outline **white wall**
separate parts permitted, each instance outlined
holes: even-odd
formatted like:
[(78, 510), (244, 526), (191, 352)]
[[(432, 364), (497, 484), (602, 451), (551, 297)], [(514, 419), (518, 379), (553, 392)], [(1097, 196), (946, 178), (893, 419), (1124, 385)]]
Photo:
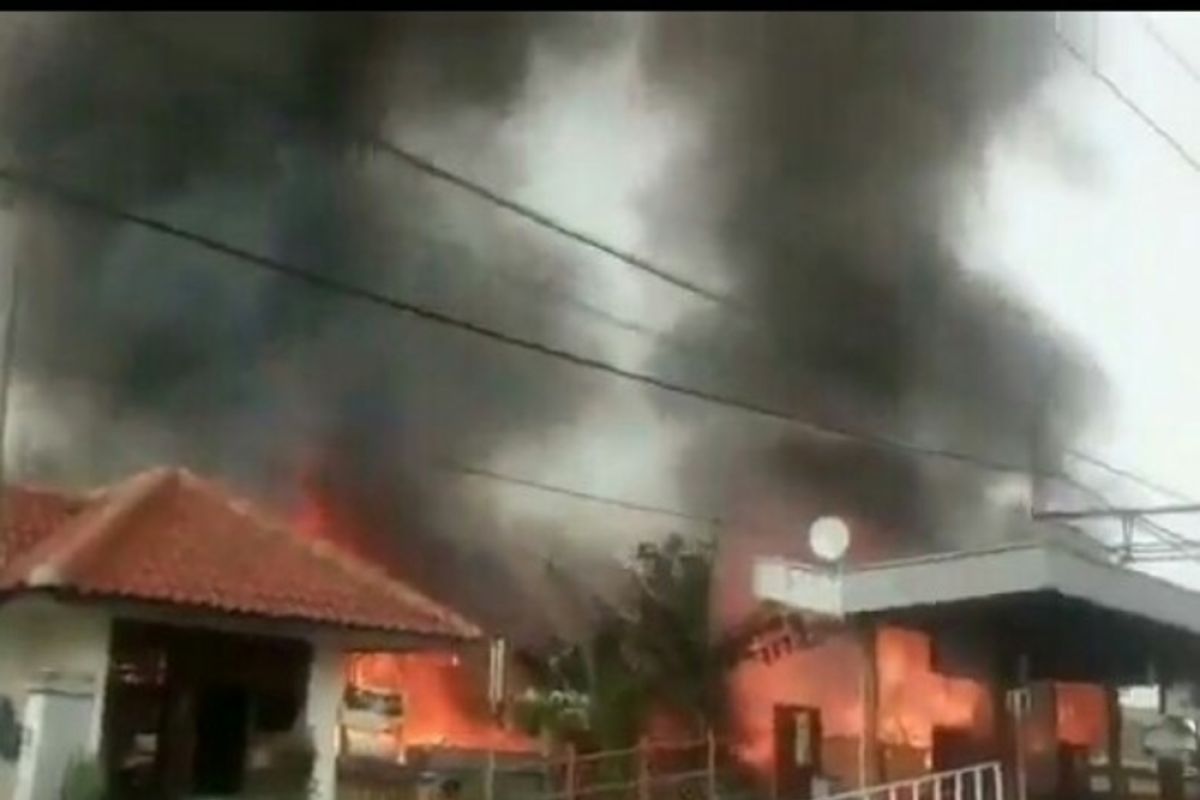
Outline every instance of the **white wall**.
[[(104, 688), (108, 665), (111, 617), (100, 609), (59, 604), (45, 598), (22, 598), (0, 605), (0, 694), (12, 698), (19, 715), (24, 715), (31, 686), (36, 683), (40, 674), (46, 670), (90, 676), (96, 691), (96, 702), (92, 703), (87, 730), (78, 732), (87, 749), (95, 753), (100, 740)], [(16, 764), (0, 761), (0, 798), (11, 798), (15, 793)]]

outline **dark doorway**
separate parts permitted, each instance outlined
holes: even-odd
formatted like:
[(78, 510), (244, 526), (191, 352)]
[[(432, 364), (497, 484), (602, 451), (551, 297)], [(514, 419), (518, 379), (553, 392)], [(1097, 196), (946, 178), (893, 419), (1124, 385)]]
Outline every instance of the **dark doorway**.
[(774, 714), (775, 797), (806, 800), (812, 796), (813, 779), (820, 771), (821, 736), (820, 715), (818, 710), (808, 707), (788, 705), (776, 705)]
[(1090, 794), (1089, 752), (1086, 747), (1064, 744), (1059, 744), (1059, 776), (1056, 797), (1060, 800), (1086, 800)]
[(244, 775), (249, 716), (249, 693), (242, 687), (226, 685), (207, 686), (199, 693), (196, 708), (196, 727), (193, 769), (193, 787), (196, 792), (218, 796), (235, 794), (241, 789)]
[(955, 770), (977, 765), (998, 758), (990, 743), (967, 730), (934, 726), (932, 734), (932, 765), (935, 772)]
[(246, 755), (256, 746), (292, 729), (302, 712), (312, 648), (302, 641), (120, 620), (114, 626), (106, 702), (103, 745), (112, 800), (179, 800), (197, 795), (218, 797), (233, 795), (255, 784), (260, 777)]

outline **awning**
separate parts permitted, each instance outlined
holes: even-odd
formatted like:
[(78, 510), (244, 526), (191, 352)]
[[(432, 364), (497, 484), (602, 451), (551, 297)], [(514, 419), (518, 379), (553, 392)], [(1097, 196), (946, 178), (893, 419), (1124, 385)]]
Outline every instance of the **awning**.
[(983, 550), (955, 552), (839, 569), (765, 558), (756, 564), (753, 581), (756, 597), (806, 613), (852, 620), (866, 618), (920, 627), (931, 632), (942, 651), (942, 667), (948, 671), (976, 672), (987, 669), (1015, 672), (1022, 655), (1032, 673), (1063, 679), (1107, 680), (1126, 684), (1146, 682), (1165, 673), (1182, 678), (1200, 674), (1200, 593), (1146, 574), (1113, 564), (1054, 542), (1031, 541)]

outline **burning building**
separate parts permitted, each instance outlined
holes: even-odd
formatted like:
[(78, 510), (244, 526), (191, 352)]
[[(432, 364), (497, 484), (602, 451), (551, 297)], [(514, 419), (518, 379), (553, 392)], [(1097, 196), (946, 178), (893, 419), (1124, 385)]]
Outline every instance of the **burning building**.
[(337, 709), (344, 685), (343, 656), (358, 651), (446, 650), (467, 645), (482, 635), (472, 623), (340, 548), (308, 541), (271, 513), (217, 484), (180, 469), (156, 469), (86, 494), (27, 486), (8, 487), (3, 496), (5, 516), (0, 532), (0, 703), (18, 715), (27, 740), (0, 758), (0, 789), (6, 797), (37, 799), (57, 797), (72, 760), (94, 757), (114, 797), (242, 796), (307, 789), (324, 800), (335, 797)]
[[(633, 53), (635, 87), (689, 131), (630, 207), (679, 274), (670, 285), (720, 286), (658, 304), (660, 285), (641, 287), (663, 329), (641, 343), (650, 380), (621, 386), (652, 414), (618, 422), (633, 430), (671, 428), (660, 457), (690, 517), (724, 520), (714, 609), (723, 629), (752, 616), (752, 565), (757, 555), (796, 556), (797, 529), (818, 512), (837, 511), (873, 535), (856, 537), (856, 561), (896, 558), (1002, 539), (988, 506), (995, 473), (935, 458), (948, 451), (1035, 472), (1049, 471), (1088, 418), (1099, 381), (1078, 348), (961, 258), (957, 230), (996, 129), (1025, 111), (1054, 62), (1053, 20), (1042, 14), (651, 14), (635, 16), (415, 13), (292, 15), (80, 15), (11, 19), (3, 149), (33, 174), (97, 197), (88, 211), (35, 193), (12, 210), (12, 263), (23, 266), (9, 340), (15, 393), (4, 456), (19, 475), (90, 485), (148, 463), (188, 463), (287, 504), (296, 500), (299, 465), (311, 466), (329, 499), (302, 513), (299, 526), (332, 538), (494, 630), (588, 628), (587, 609), (562, 622), (556, 594), (526, 574), (553, 549), (612, 553), (612, 541), (582, 541), (573, 513), (556, 516), (547, 542), (500, 536), (497, 504), (456, 466), (492, 468), (514, 449), (554, 447), (606, 412), (614, 376), (495, 341), (522, 338), (590, 357), (609, 354), (613, 330), (580, 321), (541, 289), (574, 296), (594, 289), (591, 261), (579, 275), (561, 267), (581, 259), (488, 206), (464, 205), (409, 171), (380, 140), (425, 142), (433, 153), (476, 168), (497, 191), (521, 189), (540, 166), (500, 134), (530, 98), (531, 73), (584, 73), (616, 49)], [(745, 663), (730, 679), (746, 761), (777, 764), (776, 728), (829, 744), (828, 766), (862, 763), (881, 776), (933, 765), (1003, 719), (991, 675), (946, 670), (946, 637), (901, 618), (870, 635), (843, 631), (763, 665)], [(446, 665), (369, 657), (352, 668), (353, 681), (395, 695), (416, 741), (508, 742)], [(328, 284), (386, 293), (468, 322), (454, 331), (254, 270), (253, 263), (289, 264)], [(1064, 706), (1061, 729), (1090, 742), (1092, 716)], [(108, 203), (161, 221), (153, 230), (99, 210)], [(776, 708), (820, 710), (808, 729)], [(644, 457), (641, 451), (610, 456), (615, 473)], [(741, 412), (746, 406), (779, 410), (770, 421)], [(227, 245), (219, 252), (194, 246), (205, 237)], [(466, 335), (471, 326), (498, 330), (493, 338)], [(705, 406), (697, 392), (731, 399)], [(551, 97), (571, 93), (549, 80)]]
[[(757, 720), (765, 724), (773, 712), (775, 727), (758, 729), (758, 757), (771, 762), (778, 780), (802, 784), (822, 768), (849, 788), (997, 760), (1036, 797), (1083, 796), (1091, 791), (1094, 763), (1104, 764), (1106, 786), (1115, 788), (1122, 779), (1119, 688), (1150, 683), (1194, 685), (1197, 675), (1199, 594), (1115, 565), (1095, 548), (1072, 547), (1052, 538), (1037, 538), (993, 548), (850, 566), (838, 570), (776, 559), (761, 559), (755, 569), (756, 595), (807, 616), (835, 621), (845, 631), (793, 658), (795, 677), (761, 704)], [(780, 714), (798, 715), (814, 732), (803, 758), (795, 753), (795, 719), (780, 725)]]

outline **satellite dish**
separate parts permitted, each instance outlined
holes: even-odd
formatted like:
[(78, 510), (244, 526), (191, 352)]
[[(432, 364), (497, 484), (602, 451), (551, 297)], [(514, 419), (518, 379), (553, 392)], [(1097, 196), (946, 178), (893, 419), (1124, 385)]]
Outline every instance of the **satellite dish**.
[(827, 516), (816, 519), (809, 528), (809, 539), (810, 547), (815, 556), (824, 561), (832, 563), (840, 561), (846, 553), (850, 543), (850, 529), (846, 522), (839, 517)]

